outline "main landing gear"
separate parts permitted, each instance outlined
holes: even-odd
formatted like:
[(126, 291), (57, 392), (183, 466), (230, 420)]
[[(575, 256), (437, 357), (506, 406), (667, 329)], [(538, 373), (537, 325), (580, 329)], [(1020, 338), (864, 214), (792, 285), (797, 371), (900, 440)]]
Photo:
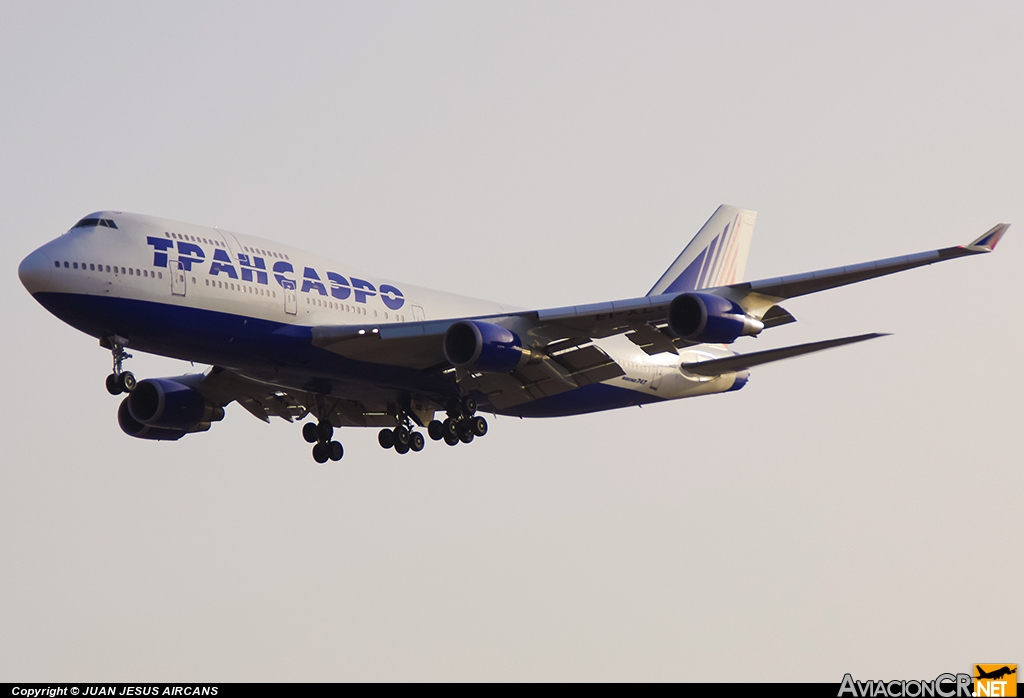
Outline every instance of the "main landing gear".
[(106, 389), (112, 395), (131, 392), (136, 387), (136, 379), (131, 372), (122, 370), (123, 361), (133, 357), (125, 351), (124, 344), (116, 339), (108, 339), (107, 344), (111, 350), (113, 359), (113, 371), (105, 380)]
[(447, 418), (442, 422), (435, 420), (428, 425), (428, 433), (433, 440), (438, 441), (442, 440), (451, 447), (461, 442), (468, 444), (476, 438), (486, 436), (488, 429), (487, 421), (482, 417), (474, 415), (478, 406), (472, 397), (466, 396), (461, 401), (455, 400), (450, 401), (447, 406)]
[(316, 423), (309, 422), (304, 425), (302, 429), (303, 438), (309, 443), (313, 443), (312, 456), (317, 463), (325, 463), (329, 460), (334, 461), (340, 461), (345, 453), (341, 442), (332, 440), (334, 428), (329, 421), (322, 420)]
[(413, 424), (408, 416), (403, 412), (398, 415), (398, 425), (393, 429), (382, 429), (378, 435), (378, 444), (385, 449), (393, 448), (398, 454), (405, 454), (411, 451), (416, 452), (422, 451), (425, 445), (425, 440), (421, 432), (413, 430)]

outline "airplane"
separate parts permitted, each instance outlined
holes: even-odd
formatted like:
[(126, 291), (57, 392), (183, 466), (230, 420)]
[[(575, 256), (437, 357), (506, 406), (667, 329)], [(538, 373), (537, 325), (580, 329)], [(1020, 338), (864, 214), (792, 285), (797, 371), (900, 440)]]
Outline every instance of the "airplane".
[(989, 679), (998, 680), (1008, 675), (1016, 673), (1016, 668), (1010, 669), (1010, 666), (1004, 666), (990, 672), (985, 672), (980, 665), (976, 665), (976, 669), (978, 673), (974, 678), (983, 679)]
[[(379, 446), (403, 454), (424, 449), (423, 427), (431, 439), (454, 446), (487, 435), (488, 423), (478, 412), (525, 417), (559, 417), (740, 390), (755, 366), (883, 336), (873, 333), (740, 354), (728, 348), (735, 340), (796, 321), (780, 304), (788, 299), (938, 262), (993, 251), (1009, 224), (998, 224), (970, 244), (790, 276), (742, 281), (757, 212), (722, 204), (645, 296), (566, 307), (524, 309), (417, 287), (371, 275), (281, 242), (139, 214), (100, 210), (81, 219), (65, 233), (29, 254), (17, 270), (24, 287), (43, 307), (111, 352), (114, 367), (105, 384), (111, 395), (125, 394), (116, 413), (119, 426), (129, 437), (171, 441), (211, 428), (232, 401), (266, 423), (274, 416), (291, 422), (313, 417), (300, 430), (316, 462), (340, 461), (345, 452), (334, 431), (343, 427), (377, 427)], [(123, 366), (129, 349), (210, 365), (206, 373), (139, 380)]]

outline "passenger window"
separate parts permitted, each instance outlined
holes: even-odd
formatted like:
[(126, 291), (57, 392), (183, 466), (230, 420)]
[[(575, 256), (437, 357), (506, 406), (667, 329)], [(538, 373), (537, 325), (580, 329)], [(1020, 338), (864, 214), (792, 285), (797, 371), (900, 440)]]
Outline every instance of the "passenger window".
[(73, 268), (76, 269), (78, 269), (78, 263), (76, 262), (73, 263)]
[(69, 263), (66, 261), (63, 262), (63, 266), (65, 269), (69, 268)]
[(59, 261), (55, 261), (55, 267), (58, 268), (60, 267), (60, 263)]
[(134, 274), (134, 270), (130, 268), (129, 267), (128, 273), (129, 271), (129, 275), (133, 275)]

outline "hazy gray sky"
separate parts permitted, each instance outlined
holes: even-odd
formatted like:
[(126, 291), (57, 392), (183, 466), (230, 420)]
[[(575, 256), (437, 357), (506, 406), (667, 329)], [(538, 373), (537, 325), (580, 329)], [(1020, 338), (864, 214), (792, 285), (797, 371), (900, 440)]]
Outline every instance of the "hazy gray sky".
[[(0, 5), (0, 205), (5, 258), (0, 284), (7, 379), (0, 474), (0, 680), (204, 681), (394, 679), (758, 679), (929, 678), (979, 662), (1023, 662), (1021, 396), (1024, 145), (1024, 6), (1019, 3), (187, 3), (5, 2)], [(643, 295), (720, 202), (759, 210), (747, 276), (766, 277), (968, 242), (1001, 220), (1015, 223), (997, 253), (919, 270), (787, 303), (800, 322), (736, 344), (745, 351), (869, 331), (894, 332), (889, 338), (757, 369), (742, 392), (562, 420), (493, 419), (487, 439), (452, 449), (432, 442), (416, 457), (381, 451), (373, 429), (345, 432), (345, 461), (316, 466), (295, 425), (263, 425), (235, 405), (212, 431), (169, 444), (132, 440), (117, 429), (115, 400), (102, 389), (110, 353), (45, 312), (21, 287), (15, 270), (22, 257), (95, 209), (136, 211), (282, 239), (388, 277), (533, 308)], [(130, 366), (140, 378), (194, 370), (181, 362), (137, 355)]]

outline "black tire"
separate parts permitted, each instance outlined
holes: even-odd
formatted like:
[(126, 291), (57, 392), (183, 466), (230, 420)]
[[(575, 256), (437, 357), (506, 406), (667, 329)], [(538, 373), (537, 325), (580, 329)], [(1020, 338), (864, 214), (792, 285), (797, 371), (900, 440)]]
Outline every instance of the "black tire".
[(434, 420), (429, 423), (427, 428), (428, 434), (432, 440), (437, 441), (441, 440), (443, 437), (443, 423), (437, 420)]
[(316, 462), (321, 464), (326, 463), (329, 459), (329, 454), (327, 445), (322, 443), (317, 443), (313, 446), (312, 453), (313, 457)]
[(329, 459), (336, 462), (341, 460), (344, 455), (344, 450), (342, 444), (337, 441), (332, 441), (327, 444)]
[(409, 452), (410, 447), (408, 442), (404, 443), (398, 442), (396, 441), (394, 448), (397, 453), (401, 454), (405, 454)]
[(121, 388), (118, 376), (112, 373), (107, 376), (105, 382), (106, 391), (112, 395), (118, 395), (122, 393), (122, 388)]
[(136, 386), (137, 382), (132, 372), (122, 372), (118, 378), (118, 383), (122, 393), (130, 393)]
[(330, 422), (325, 420), (317, 423), (316, 427), (318, 436), (320, 441), (326, 443), (330, 442), (333, 436), (334, 428)]
[(410, 432), (405, 426), (399, 426), (394, 429), (394, 440), (396, 445), (401, 444), (404, 446), (409, 446)]
[(458, 399), (452, 398), (446, 402), (446, 413), (448, 417), (458, 417), (461, 413), (461, 404)]
[(447, 445), (452, 446), (457, 445), (460, 441), (458, 436), (450, 434), (444, 434), (443, 439)]
[(474, 436), (472, 432), (467, 430), (461, 433), (459, 437), (460, 441), (467, 444), (472, 442), (474, 440)]
[(317, 426), (315, 423), (310, 422), (303, 425), (302, 430), (302, 435), (305, 441), (309, 443), (317, 443), (319, 439), (318, 435)]
[(470, 419), (470, 431), (477, 437), (483, 437), (488, 432), (488, 426), (486, 420), (482, 417), (478, 416)]
[(415, 452), (419, 452), (422, 451), (425, 445), (425, 440), (421, 432), (413, 432), (410, 437), (410, 449)]
[(477, 402), (473, 397), (466, 395), (468, 396), (463, 397), (461, 403), (461, 411), (464, 416), (469, 417), (473, 416), (477, 410)]
[(382, 429), (378, 435), (378, 442), (381, 447), (385, 449), (391, 449), (395, 444), (394, 435), (392, 430), (386, 429)]
[(449, 418), (442, 423), (442, 438), (450, 435), (457, 438), (458, 434), (458, 423), (456, 420)]

